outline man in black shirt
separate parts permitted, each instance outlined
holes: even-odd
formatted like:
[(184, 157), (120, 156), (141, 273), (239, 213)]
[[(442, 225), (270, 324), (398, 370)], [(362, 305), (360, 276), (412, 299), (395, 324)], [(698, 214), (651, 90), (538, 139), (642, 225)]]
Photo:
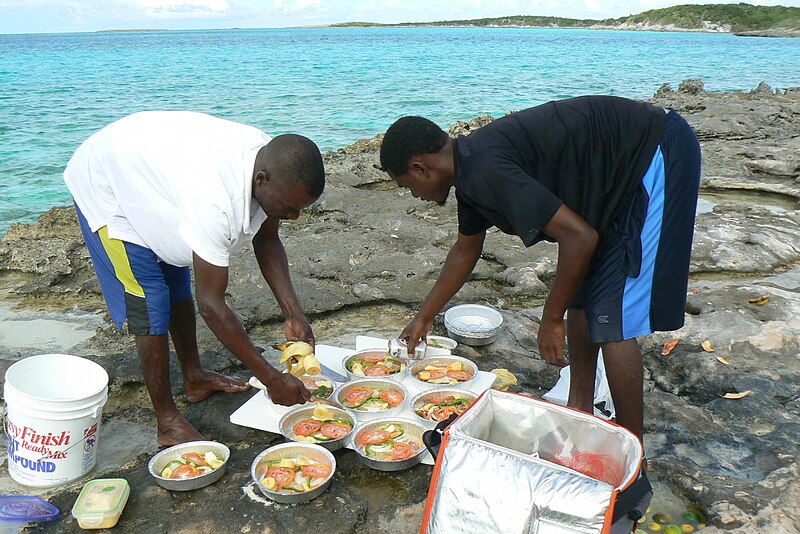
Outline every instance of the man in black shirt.
[(402, 117), (389, 128), (381, 145), (381, 165), (400, 186), (409, 188), (415, 197), (443, 204), (454, 186), (458, 205), (459, 234), (432, 289), (400, 336), (409, 339), (410, 349), (429, 332), (434, 317), (464, 283), (480, 257), (486, 230), (494, 225), (504, 232), (519, 236), (527, 247), (543, 240), (559, 242), (558, 265), (555, 280), (544, 306), (538, 337), (539, 351), (548, 363), (564, 366), (564, 338), (566, 332), (572, 368), (569, 405), (591, 413), (598, 350), (601, 346), (618, 422), (643, 439), (642, 360), (636, 337), (657, 331), (678, 329), (683, 325), (690, 253), (700, 173), (700, 147), (692, 128), (674, 111), (617, 97), (590, 96), (552, 102), (505, 116), (467, 136), (452, 139), (431, 121), (420, 117)]

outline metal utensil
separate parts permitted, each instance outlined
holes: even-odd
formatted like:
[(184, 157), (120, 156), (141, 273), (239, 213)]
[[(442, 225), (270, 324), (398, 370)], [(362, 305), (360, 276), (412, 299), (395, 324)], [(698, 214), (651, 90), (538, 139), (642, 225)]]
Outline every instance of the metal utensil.
[(341, 374), (331, 369), (320, 362), (319, 364), (321, 373), (331, 378), (337, 382), (344, 383), (348, 381), (348, 378)]

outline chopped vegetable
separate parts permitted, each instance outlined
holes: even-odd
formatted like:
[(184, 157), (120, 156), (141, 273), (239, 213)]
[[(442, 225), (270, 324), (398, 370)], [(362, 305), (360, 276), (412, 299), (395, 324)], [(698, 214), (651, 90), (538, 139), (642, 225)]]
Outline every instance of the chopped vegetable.
[(471, 400), (453, 395), (442, 395), (442, 396), (423, 403), (419, 403), (414, 409), (416, 414), (425, 419), (438, 422), (448, 419), (452, 414), (461, 415), (472, 404)]
[(415, 375), (418, 380), (432, 384), (447, 385), (457, 384), (471, 379), (474, 375), (474, 371), (459, 361), (447, 364), (437, 365), (428, 365), (421, 371)]
[(387, 376), (401, 372), (406, 369), (406, 364), (403, 360), (392, 357), (389, 352), (376, 351), (372, 352), (367, 352), (356, 356), (347, 363), (347, 369), (352, 373), (359, 376)]
[(351, 389), (345, 394), (344, 399), (339, 398), (343, 405), (351, 409), (368, 412), (374, 412), (387, 410), (400, 405), (404, 399), (404, 394), (396, 389), (386, 388), (374, 388), (366, 386), (358, 386)]
[[(262, 486), (271, 491), (286, 493), (300, 493), (309, 491), (319, 486), (327, 480), (332, 472), (331, 466), (298, 454), (298, 457), (267, 461), (257, 466), (256, 472)], [(267, 467), (266, 472), (263, 466)]]
[(381, 461), (400, 461), (411, 457), (422, 451), (422, 445), (419, 440), (405, 433), (404, 427), (398, 423), (386, 423), (377, 428), (361, 431), (356, 438), (356, 444), (366, 456)]
[(180, 459), (176, 459), (169, 461), (159, 474), (162, 478), (181, 479), (186, 479), (193, 478), (210, 473), (222, 466), (226, 461), (218, 457), (213, 451), (209, 451), (202, 453), (195, 451), (190, 451), (182, 454)]

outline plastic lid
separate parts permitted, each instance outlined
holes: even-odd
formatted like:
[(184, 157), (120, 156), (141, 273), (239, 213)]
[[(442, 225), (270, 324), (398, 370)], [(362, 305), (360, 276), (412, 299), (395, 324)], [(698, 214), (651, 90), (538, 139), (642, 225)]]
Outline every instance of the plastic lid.
[(0, 496), (0, 522), (16, 522), (14, 523), (52, 521), (58, 518), (60, 512), (55, 506), (44, 500), (38, 497), (30, 496)]
[(114, 513), (123, 506), (127, 499), (129, 490), (128, 482), (124, 479), (116, 478), (112, 479), (97, 479), (87, 482), (80, 493), (72, 509), (72, 513), (74, 517), (100, 515)]

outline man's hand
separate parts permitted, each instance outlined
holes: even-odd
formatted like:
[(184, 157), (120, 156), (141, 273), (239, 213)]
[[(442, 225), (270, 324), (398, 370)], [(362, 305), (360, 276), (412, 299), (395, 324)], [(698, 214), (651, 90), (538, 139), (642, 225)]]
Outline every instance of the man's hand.
[(542, 358), (549, 364), (563, 367), (569, 365), (564, 356), (565, 334), (565, 326), (563, 318), (545, 319), (543, 317), (539, 330), (537, 341)]
[(305, 387), (302, 381), (290, 374), (286, 373), (279, 373), (272, 379), (269, 384), (266, 384), (271, 399), (273, 403), (282, 405), (291, 406), (297, 404), (301, 404), (312, 399), (312, 395)]
[(432, 320), (422, 319), (418, 313), (407, 325), (398, 337), (407, 340), (407, 349), (409, 354), (413, 355), (416, 346), (420, 339), (424, 339), (432, 327)]
[(313, 334), (312, 329), (304, 315), (299, 317), (287, 318), (285, 322), (285, 332), (287, 340), (296, 341), (304, 341), (314, 347), (315, 345), (315, 338)]

